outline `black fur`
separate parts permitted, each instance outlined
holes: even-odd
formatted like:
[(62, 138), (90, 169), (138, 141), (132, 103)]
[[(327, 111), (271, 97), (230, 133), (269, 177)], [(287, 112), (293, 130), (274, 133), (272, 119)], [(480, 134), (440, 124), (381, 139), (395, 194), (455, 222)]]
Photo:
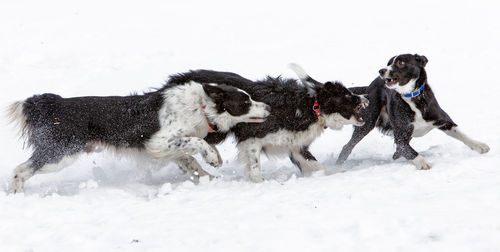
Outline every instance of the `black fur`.
[(61, 158), (84, 150), (87, 144), (93, 142), (103, 142), (118, 147), (142, 148), (144, 142), (148, 140), (159, 128), (158, 112), (163, 103), (163, 98), (160, 92), (147, 93), (149, 94), (120, 97), (87, 97), (63, 98), (54, 94), (48, 94), (36, 95), (26, 100), (23, 106), (23, 113), (26, 118), (26, 131), (28, 135), (28, 144), (33, 147), (33, 155), (31, 159), (35, 170), (40, 168), (46, 163), (56, 162)]
[[(25, 100), (22, 106), (22, 112), (26, 120), (24, 132), (29, 146), (34, 150), (30, 159), (32, 163), (31, 167), (35, 172), (46, 164), (57, 163), (64, 157), (84, 151), (89, 152), (93, 151), (95, 142), (119, 148), (135, 148), (140, 150), (144, 148), (144, 144), (160, 129), (159, 112), (165, 100), (163, 93), (166, 89), (177, 86), (171, 82), (158, 90), (140, 95), (99, 97), (85, 97), (63, 98), (59, 95), (51, 94), (36, 95)], [(251, 104), (250, 97), (231, 86), (223, 85), (202, 85), (205, 92), (215, 103), (219, 114), (225, 111), (234, 116), (239, 116), (247, 113)]]
[[(180, 84), (192, 81), (203, 83), (214, 83), (230, 85), (241, 89), (249, 93), (254, 100), (264, 102), (270, 105), (272, 109), (271, 114), (264, 123), (255, 124), (253, 123), (239, 123), (232, 130), (239, 141), (243, 141), (249, 138), (254, 137), (262, 138), (268, 134), (283, 129), (294, 131), (304, 131), (312, 124), (319, 120), (312, 108), (315, 99), (317, 99), (323, 114), (340, 113), (347, 119), (349, 119), (360, 102), (359, 98), (355, 96), (339, 82), (329, 82), (320, 87), (316, 87), (317, 97), (308, 96), (308, 90), (295, 79), (290, 79), (267, 77), (266, 79), (258, 81), (252, 81), (230, 72), (220, 72), (208, 70), (198, 70), (176, 75), (170, 77), (170, 83)], [(215, 141), (225, 138), (220, 135), (207, 138), (214, 143), (219, 143)], [(300, 115), (297, 117), (297, 110), (300, 110)]]
[[(250, 138), (262, 138), (279, 130), (286, 130), (294, 132), (305, 131), (313, 124), (318, 122), (318, 118), (313, 109), (314, 101), (317, 100), (321, 109), (321, 113), (324, 115), (335, 113), (339, 113), (347, 119), (350, 119), (355, 113), (356, 107), (359, 107), (361, 100), (359, 96), (354, 95), (339, 82), (329, 82), (325, 84), (317, 83), (314, 88), (315, 95), (311, 96), (309, 90), (295, 79), (291, 79), (267, 77), (266, 79), (258, 81), (252, 81), (233, 73), (204, 70), (198, 70), (180, 74), (170, 77), (170, 82), (176, 84), (180, 84), (192, 81), (203, 83), (214, 83), (230, 85), (241, 89), (249, 93), (254, 100), (264, 102), (271, 106), (271, 115), (267, 117), (266, 121), (258, 124), (254, 123), (240, 123), (231, 129), (238, 142), (242, 142)], [(227, 133), (211, 133), (204, 139), (211, 144), (218, 144), (226, 138)], [(308, 146), (302, 146), (300, 154), (307, 160), (316, 160), (312, 154), (308, 151)], [(293, 158), (292, 162), (297, 163)]]
[[(392, 158), (396, 159), (402, 156), (409, 160), (413, 160), (419, 154), (409, 144), (414, 133), (414, 129), (412, 123), (415, 122), (415, 113), (405, 101), (399, 93), (392, 89), (387, 88), (387, 85), (396, 85), (393, 83), (406, 83), (413, 78), (418, 78), (415, 85), (416, 89), (426, 83), (425, 87), (418, 96), (411, 98), (411, 102), (415, 104), (417, 109), (422, 113), (422, 118), (426, 121), (432, 123), (434, 127), (444, 131), (448, 131), (457, 126), (449, 116), (439, 105), (435, 97), (431, 88), (427, 82), (427, 76), (424, 67), (428, 61), (425, 56), (406, 54), (393, 57), (389, 60), (388, 65), (392, 66), (392, 70), (389, 76), (385, 76), (387, 69), (380, 69), (381, 76), (376, 78), (368, 87), (360, 87), (352, 88), (353, 92), (358, 93), (366, 93), (370, 103), (369, 107), (360, 113), (365, 120), (365, 124), (360, 127), (355, 127), (353, 134), (350, 140), (343, 148), (337, 160), (337, 164), (342, 164), (347, 159), (355, 145), (375, 127), (378, 127), (384, 134), (393, 134), (395, 143), (397, 148)], [(397, 58), (397, 62), (393, 61)]]

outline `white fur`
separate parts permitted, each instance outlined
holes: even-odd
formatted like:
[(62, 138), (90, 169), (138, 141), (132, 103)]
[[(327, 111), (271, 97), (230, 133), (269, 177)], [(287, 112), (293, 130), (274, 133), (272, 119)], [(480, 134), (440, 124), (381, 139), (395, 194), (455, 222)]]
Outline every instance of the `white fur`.
[(23, 101), (19, 101), (15, 102), (8, 107), (7, 110), (7, 116), (9, 120), (9, 123), (14, 124), (14, 128), (18, 129), (18, 134), (21, 138), (25, 137), (26, 123), (26, 118), (23, 113), (23, 107), (24, 99)]
[[(257, 182), (264, 181), (261, 174), (260, 155), (262, 148), (265, 148), (267, 154), (275, 155), (292, 154), (294, 156), (300, 155), (299, 152), (302, 147), (310, 145), (323, 132), (323, 128), (318, 121), (310, 126), (307, 130), (294, 132), (283, 129), (273, 133), (271, 133), (262, 138), (252, 138), (239, 143), (237, 146), (239, 150), (238, 160), (247, 165), (246, 174), (252, 181)], [(315, 170), (323, 169), (322, 167), (317, 161), (294, 158), (301, 163), (301, 167), (308, 169), (305, 173)], [(344, 123), (340, 122), (337, 126)], [(310, 162), (310, 164), (305, 164), (306, 162)]]
[[(414, 102), (409, 98), (403, 97), (403, 99), (410, 107), (415, 113), (415, 118), (412, 124), (414, 128), (413, 130), (412, 137), (420, 137), (425, 135), (433, 129), (441, 127), (438, 125), (434, 125), (434, 121), (426, 121), (423, 119), (421, 111), (417, 108)], [(451, 128), (453, 129), (447, 130), (443, 130), (446, 134), (462, 142), (470, 148), (475, 151), (482, 154), (489, 152), (489, 146), (481, 142), (472, 139), (462, 132), (456, 127)]]
[(269, 114), (264, 103), (252, 101), (249, 113), (243, 116), (237, 117), (230, 115), (227, 111), (220, 114), (217, 113), (214, 102), (206, 95), (201, 84), (194, 82), (183, 85), (168, 89), (164, 92), (165, 101), (159, 112), (160, 126), (160, 130), (153, 135), (149, 141), (145, 143), (145, 147), (152, 156), (159, 157), (176, 157), (180, 155), (191, 155), (198, 152), (202, 152), (203, 158), (209, 163), (219, 166), (217, 151), (202, 139), (207, 135), (210, 129), (207, 118), (213, 123), (222, 131), (226, 131), (239, 122), (252, 122), (251, 117), (260, 117), (265, 119)]
[(358, 122), (354, 116), (351, 116), (351, 118), (347, 119), (338, 113), (334, 113), (329, 115), (323, 116), (326, 126), (332, 129), (336, 130), (340, 130), (345, 125), (353, 124), (357, 126), (361, 126), (364, 124), (359, 122)]
[(308, 92), (308, 95), (312, 97), (316, 95), (316, 93), (314, 89), (314, 84), (307, 81), (308, 77), (309, 79), (310, 77), (302, 67), (297, 64), (293, 63), (290, 63), (288, 66), (291, 70), (295, 72), (295, 73), (299, 78), (301, 82), (306, 88)]
[[(208, 134), (210, 128), (206, 117), (221, 130), (226, 131), (239, 122), (258, 122), (263, 120), (250, 119), (253, 117), (264, 118), (269, 115), (268, 106), (263, 103), (251, 100), (251, 105), (248, 113), (238, 117), (230, 115), (227, 111), (220, 114), (216, 111), (214, 102), (208, 97), (200, 83), (193, 82), (169, 88), (164, 91), (164, 102), (159, 112), (160, 129), (145, 143), (145, 151), (133, 148), (118, 148), (99, 142), (88, 143), (84, 151), (89, 152), (101, 151), (102, 147), (112, 150), (115, 154), (122, 155), (162, 159), (173, 159), (181, 168), (189, 171), (194, 176), (204, 175), (201, 166), (190, 156), (199, 152), (205, 161), (216, 168), (222, 164), (222, 160), (216, 148), (210, 145), (202, 139)], [(24, 182), (36, 172), (31, 167), (31, 161), (27, 161), (15, 168), (11, 183), (11, 191), (16, 192), (23, 192)], [(9, 107), (8, 114), (12, 121), (16, 122), (23, 132), (26, 126), (26, 118), (22, 112), (23, 102), (16, 102)], [(35, 173), (53, 172), (60, 170), (73, 162), (82, 152), (69, 156), (63, 157), (59, 162), (46, 164)]]
[(428, 121), (424, 120), (421, 111), (417, 108), (415, 104), (411, 99), (411, 98), (402, 97), (405, 102), (410, 106), (411, 110), (415, 112), (415, 117), (414, 122), (412, 122), (413, 127), (414, 127), (412, 135), (412, 137), (421, 137), (425, 135), (437, 126), (433, 125), (434, 121)]
[(490, 149), (489, 146), (484, 143), (474, 140), (470, 138), (458, 129), (458, 127), (454, 127), (450, 130), (445, 130), (444, 132), (448, 135), (460, 141), (461, 141), (470, 148), (475, 151), (481, 154), (487, 153)]
[[(391, 86), (386, 86), (390, 89), (392, 89), (394, 90), (400, 94), (404, 95), (415, 91), (415, 89), (417, 78), (413, 78), (405, 84), (404, 85), (400, 85), (400, 83), (398, 82)], [(386, 75), (388, 72), (387, 70)]]
[(300, 80), (309, 78), (309, 76), (303, 68), (297, 64), (293, 63), (291, 63), (287, 66), (293, 71), (294, 71), (299, 78)]
[(412, 160), (413, 164), (415, 165), (417, 169), (422, 170), (427, 170), (431, 168), (431, 165), (420, 155), (419, 155)]

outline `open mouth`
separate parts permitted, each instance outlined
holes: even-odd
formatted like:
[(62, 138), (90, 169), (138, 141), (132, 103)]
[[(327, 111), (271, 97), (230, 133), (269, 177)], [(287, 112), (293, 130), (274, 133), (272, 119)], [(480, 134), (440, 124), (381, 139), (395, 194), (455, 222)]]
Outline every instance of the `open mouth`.
[(388, 87), (395, 85), (397, 82), (398, 84), (399, 79), (397, 78), (387, 78), (383, 79), (385, 80), (387, 86), (390, 86)]
[(354, 110), (354, 115), (355, 119), (359, 122), (364, 122), (363, 118), (359, 115), (359, 112), (361, 108), (362, 110), (362, 106), (361, 104), (357, 106), (356, 107)]
[(369, 103), (368, 104), (368, 100), (364, 101), (362, 101), (359, 105), (355, 107), (354, 112), (354, 116), (357, 121), (361, 123), (364, 123), (364, 119), (361, 117), (359, 113), (361, 109), (366, 109)]

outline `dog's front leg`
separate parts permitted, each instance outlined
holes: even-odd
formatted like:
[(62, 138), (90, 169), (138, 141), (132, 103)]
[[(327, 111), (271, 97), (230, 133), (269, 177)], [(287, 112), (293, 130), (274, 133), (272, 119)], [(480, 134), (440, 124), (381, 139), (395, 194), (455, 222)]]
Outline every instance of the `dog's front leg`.
[(490, 149), (488, 145), (484, 143), (474, 140), (470, 138), (462, 132), (455, 126), (448, 130), (446, 130), (442, 129), (442, 131), (446, 133), (448, 135), (462, 142), (470, 148), (475, 151), (481, 154), (487, 153)]
[(245, 141), (238, 144), (239, 151), (239, 155), (238, 159), (242, 162), (246, 164), (245, 175), (247, 177), (254, 182), (260, 182), (264, 181), (261, 173), (260, 154), (262, 147), (257, 141), (251, 139)]
[(202, 157), (206, 162), (212, 166), (217, 167), (222, 166), (222, 160), (219, 155), (217, 150), (208, 144), (207, 142), (200, 138), (194, 137), (175, 137), (169, 139), (165, 141), (155, 141), (147, 146), (148, 151), (151, 155), (156, 157), (181, 156), (190, 156), (197, 153), (200, 153)]
[(394, 128), (394, 137), (396, 145), (397, 145), (397, 149), (393, 157), (395, 160), (401, 156), (405, 157), (407, 160), (411, 160), (414, 165), (415, 165), (417, 169), (422, 170), (427, 170), (431, 168), (431, 166), (417, 151), (413, 149), (410, 145), (411, 136), (413, 131), (413, 126), (405, 127), (400, 127), (402, 126)]
[(192, 179), (195, 184), (198, 184), (199, 182), (200, 177), (204, 176), (208, 174), (210, 176), (210, 180), (212, 180), (213, 176), (204, 171), (200, 165), (196, 160), (196, 159), (191, 156), (184, 156), (179, 158), (178, 159), (177, 157), (176, 162), (179, 167), (179, 168), (185, 172), (189, 173)]
[(299, 149), (292, 149), (290, 155), (290, 159), (300, 170), (303, 176), (311, 176), (311, 174), (315, 171), (324, 170), (323, 166), (319, 163), (313, 155), (308, 150), (309, 146), (304, 146)]

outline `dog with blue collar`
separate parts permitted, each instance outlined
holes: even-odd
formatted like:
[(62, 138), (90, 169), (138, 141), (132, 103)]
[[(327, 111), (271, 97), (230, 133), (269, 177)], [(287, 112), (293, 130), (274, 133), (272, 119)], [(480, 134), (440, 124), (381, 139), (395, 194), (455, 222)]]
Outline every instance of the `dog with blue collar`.
[(427, 75), (425, 69), (428, 60), (425, 56), (416, 54), (403, 54), (392, 57), (385, 68), (379, 70), (379, 75), (369, 86), (350, 88), (355, 93), (364, 95), (369, 99), (370, 105), (359, 114), (366, 120), (363, 126), (355, 127), (351, 139), (343, 148), (337, 160), (338, 166), (344, 163), (356, 145), (375, 127), (379, 128), (383, 133), (393, 135), (396, 148), (393, 159), (403, 157), (411, 161), (419, 169), (426, 170), (432, 167), (415, 149), (410, 146), (410, 142), (413, 137), (419, 137), (423, 136), (433, 129), (437, 128), (452, 137), (462, 142), (473, 150), (481, 154), (487, 153), (490, 149), (488, 145), (471, 138), (458, 129), (457, 125), (439, 105), (430, 86), (427, 81)]

